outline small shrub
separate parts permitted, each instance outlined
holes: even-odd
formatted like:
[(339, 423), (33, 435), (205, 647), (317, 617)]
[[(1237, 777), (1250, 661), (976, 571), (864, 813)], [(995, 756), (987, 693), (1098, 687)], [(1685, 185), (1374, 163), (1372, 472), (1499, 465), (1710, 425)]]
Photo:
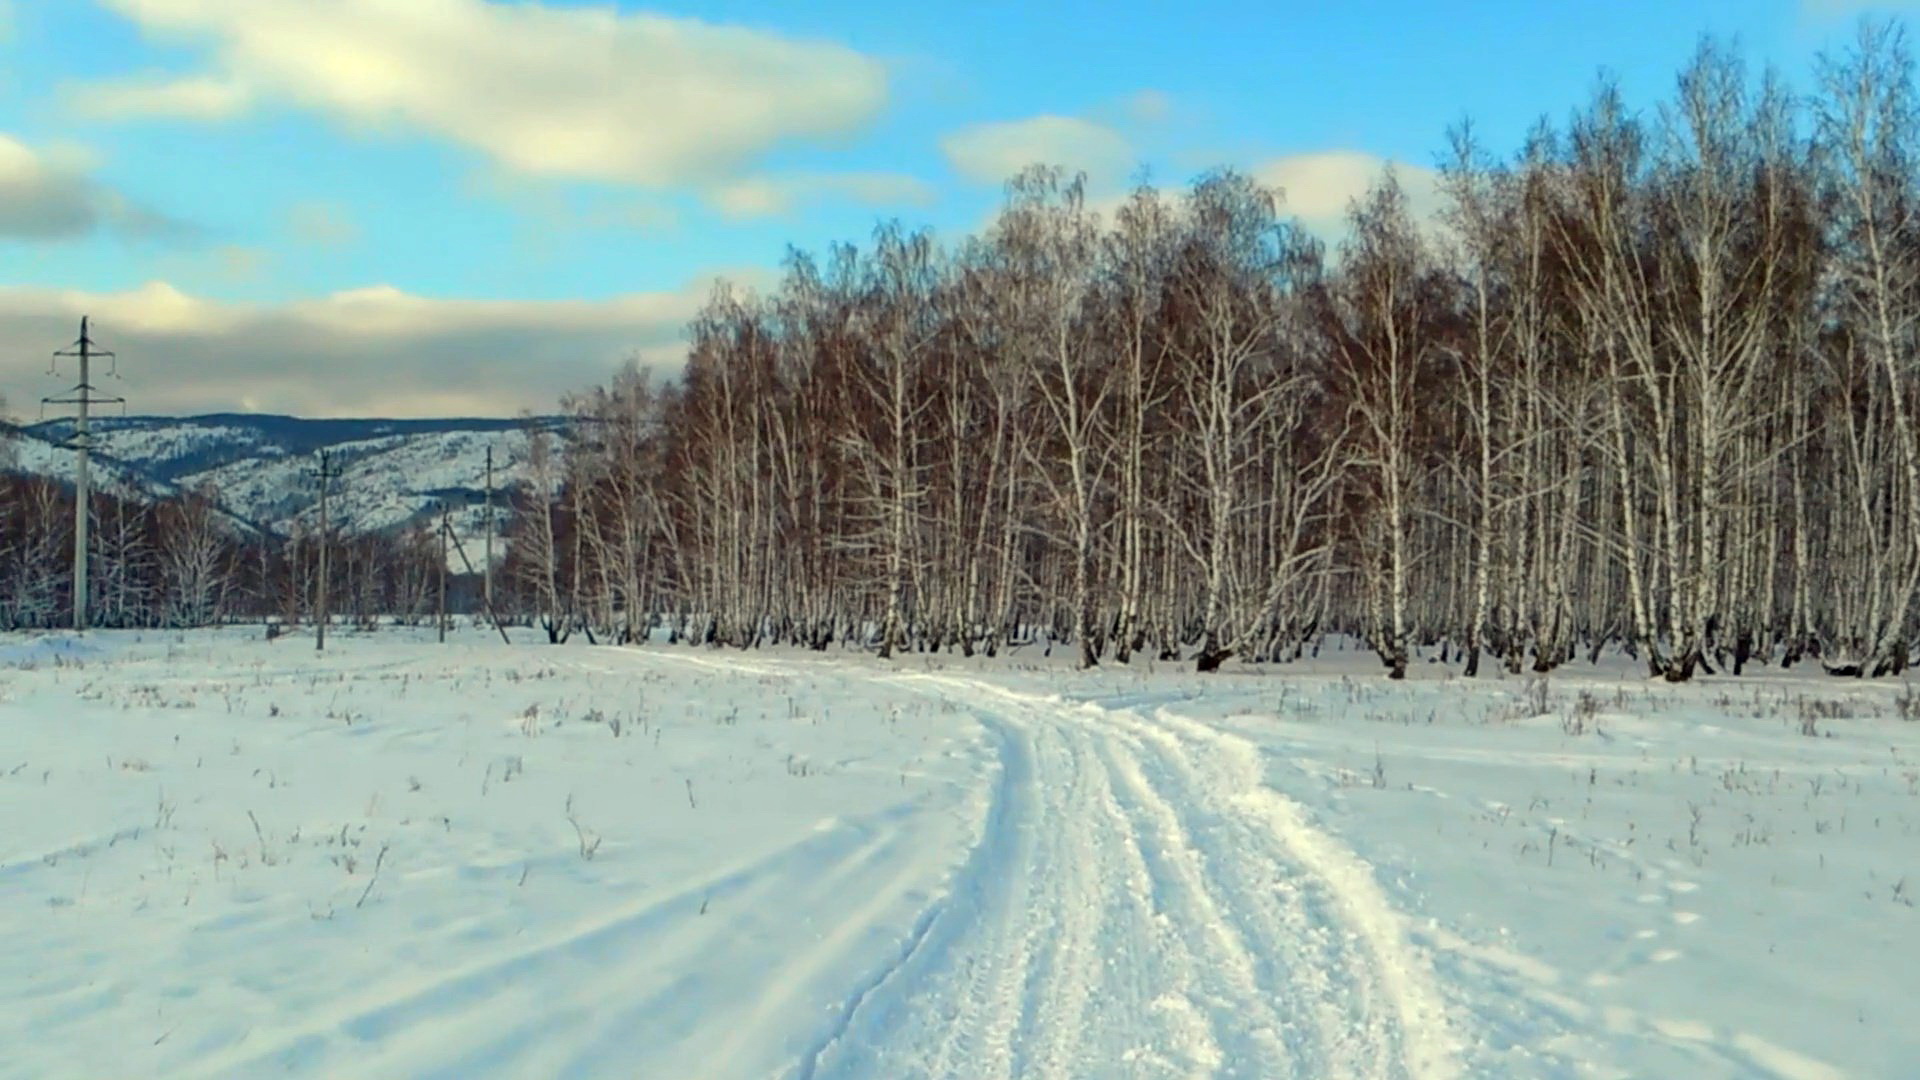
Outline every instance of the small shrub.
[(1901, 693), (1895, 696), (1894, 701), (1897, 713), (1902, 719), (1908, 722), (1920, 721), (1920, 694), (1916, 694), (1912, 683), (1908, 682)]
[(1562, 721), (1563, 730), (1568, 734), (1577, 736), (1582, 735), (1595, 726), (1601, 703), (1591, 691), (1582, 690), (1564, 715)]

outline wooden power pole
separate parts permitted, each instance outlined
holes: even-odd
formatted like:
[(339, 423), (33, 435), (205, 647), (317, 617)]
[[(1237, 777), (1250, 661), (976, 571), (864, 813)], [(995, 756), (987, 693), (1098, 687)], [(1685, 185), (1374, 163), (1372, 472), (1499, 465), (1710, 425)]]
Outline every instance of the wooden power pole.
[[(472, 576), (476, 572), (460, 538), (448, 528), (443, 531), (443, 543), (450, 541), (454, 553), (460, 557), (468, 575)], [(483, 594), (483, 603), (488, 617), (506, 643), (511, 645), (511, 640), (490, 599)], [(443, 564), (445, 551), (443, 546)]]
[(96, 359), (114, 360), (114, 353), (96, 348), (90, 336), (89, 317), (82, 316), (79, 340), (71, 348), (55, 353), (55, 359), (73, 356), (78, 362), (78, 382), (67, 397), (43, 398), (43, 404), (74, 405), (76, 410), (74, 431), (67, 444), (76, 451), (72, 626), (75, 631), (85, 631), (88, 624), (88, 577), (91, 437), (89, 425), (91, 406), (98, 404), (124, 404), (124, 398), (99, 395), (91, 383), (91, 362)]
[(336, 475), (331, 467), (330, 452), (324, 449), (319, 452), (320, 466), (316, 474), (319, 484), (319, 541), (318, 574), (315, 599), (316, 651), (324, 651), (328, 614), (328, 560), (330, 544), (328, 506), (330, 482)]
[(493, 449), (490, 444), (486, 450), (486, 477), (484, 507), (485, 545), (483, 560), (483, 601), (491, 614), (493, 601), (492, 571), (493, 567), (494, 535), (493, 489), (494, 485)]
[(445, 644), (447, 630), (447, 581), (448, 545), (451, 529), (449, 510), (446, 502), (442, 500), (440, 516), (438, 564), (437, 615), (437, 634), (439, 643)]

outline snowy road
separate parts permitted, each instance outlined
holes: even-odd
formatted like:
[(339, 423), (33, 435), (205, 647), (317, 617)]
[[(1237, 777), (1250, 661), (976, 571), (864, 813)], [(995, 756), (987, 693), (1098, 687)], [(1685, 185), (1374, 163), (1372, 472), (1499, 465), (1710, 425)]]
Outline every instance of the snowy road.
[(820, 1075), (882, 1077), (1291, 1076), (1442, 1077), (1454, 1074), (1447, 1020), (1425, 963), (1408, 949), (1397, 918), (1356, 859), (1304, 823), (1297, 809), (1261, 785), (1245, 747), (1197, 724), (1144, 721), (1124, 711), (1020, 695), (972, 679), (920, 678), (914, 684), (970, 708), (995, 732), (1003, 767), (985, 838), (922, 941), (855, 1005), (844, 1032), (815, 1059)]
[[(1077, 702), (1010, 691), (987, 681), (947, 675), (866, 676), (906, 686), (977, 718), (991, 734), (999, 765), (981, 836), (940, 901), (921, 913), (903, 953), (870, 975), (796, 1073), (799, 1077), (946, 1078), (1185, 1077), (1448, 1077), (1458, 1074), (1448, 1017), (1425, 958), (1409, 945), (1401, 921), (1360, 860), (1308, 823), (1301, 809), (1261, 783), (1257, 752), (1245, 741), (1161, 709), (1148, 718), (1135, 711), (1152, 697)], [(762, 676), (810, 670), (757, 660), (747, 669)], [(713, 662), (649, 653), (642, 663)]]

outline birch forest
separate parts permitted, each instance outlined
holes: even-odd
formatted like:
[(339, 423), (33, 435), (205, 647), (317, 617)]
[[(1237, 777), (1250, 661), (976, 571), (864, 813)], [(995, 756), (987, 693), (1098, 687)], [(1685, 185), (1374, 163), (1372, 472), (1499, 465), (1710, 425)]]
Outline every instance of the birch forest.
[[(540, 626), (548, 639), (636, 640), (653, 633), (702, 644), (1001, 654), (1010, 648), (1067, 653), (1081, 664), (1275, 662), (1317, 651), (1333, 637), (1364, 644), (1397, 679), (1416, 661), (1543, 672), (1619, 650), (1670, 681), (1760, 664), (1817, 664), (1838, 675), (1903, 673), (1920, 620), (1920, 130), (1910, 49), (1898, 23), (1865, 23), (1850, 49), (1823, 60), (1802, 87), (1748, 67), (1731, 47), (1704, 42), (1663, 101), (1631, 102), (1603, 78), (1586, 102), (1496, 154), (1468, 124), (1450, 132), (1431, 172), (1383, 173), (1328, 240), (1291, 218), (1284, 193), (1232, 170), (1095, 199), (1078, 176), (1035, 165), (1008, 182), (1002, 207), (976, 234), (945, 239), (889, 221), (862, 243), (788, 253), (771, 287), (718, 286), (691, 327), (686, 368), (665, 379), (633, 365), (562, 402), (566, 431), (531, 430), (530, 480), (513, 493), (506, 559), (489, 588), (501, 615)], [(211, 491), (148, 508), (97, 495), (100, 625), (191, 624), (252, 614), (299, 621), (324, 589), (335, 612), (360, 620), (425, 611), (442, 575), (426, 528), (339, 544), (320, 581), (315, 536), (243, 542), (221, 533)], [(29, 627), (57, 621), (71, 492), (18, 478), (0, 487), (0, 623)], [(460, 582), (456, 606), (470, 608), (481, 590)]]
[[(444, 564), (431, 523), (421, 522), (404, 529), (348, 536), (304, 526), (287, 537), (245, 530), (221, 508), (219, 492), (207, 486), (155, 500), (110, 485), (90, 493), (88, 623), (103, 628), (196, 627), (233, 620), (274, 620), (284, 629), (311, 619), (324, 589), (332, 616), (348, 625), (369, 628), (384, 622), (422, 623), (434, 614)], [(0, 423), (0, 631), (46, 629), (70, 625), (74, 599), (72, 577), (76, 493), (71, 484), (11, 470), (6, 426)], [(473, 581), (457, 584), (459, 607), (471, 607)], [(323, 545), (328, 553), (326, 577), (319, 574)]]
[(1563, 123), (1541, 122), (1514, 155), (1493, 156), (1466, 126), (1450, 134), (1430, 200), (1389, 172), (1351, 206), (1342, 238), (1326, 247), (1288, 217), (1285, 195), (1229, 170), (1096, 206), (1079, 178), (1037, 166), (1014, 178), (990, 227), (946, 242), (888, 221), (864, 245), (789, 252), (775, 288), (717, 288), (692, 328), (685, 372), (662, 382), (633, 369), (566, 402), (575, 437), (554, 448), (519, 506), (512, 560), (517, 602), (557, 640), (577, 631), (629, 640), (661, 622), (675, 639), (743, 647), (770, 644), (995, 654), (1017, 643), (1071, 651), (1080, 663), (1286, 661), (1340, 633), (1364, 642), (1397, 679), (1418, 654), (1464, 667), (1544, 671), (1620, 648), (1669, 681), (1758, 664), (1820, 663), (1835, 674), (1894, 675), (1909, 663), (1920, 562), (1920, 164), (1911, 55), (1897, 25), (1872, 24), (1803, 91), (1705, 42), (1662, 102), (1636, 106), (1605, 80)]
[[(424, 523), (393, 532), (322, 538), (313, 528), (290, 537), (244, 536), (220, 510), (215, 491), (189, 491), (168, 499), (147, 501), (130, 492), (96, 491), (90, 498), (89, 562), (93, 576), (88, 598), (88, 623), (101, 628), (187, 628), (240, 620), (277, 622), (274, 633), (310, 622), (324, 587), (332, 620), (363, 629), (387, 623), (425, 624), (435, 613), (443, 563), (432, 527)], [(0, 631), (49, 629), (70, 625), (73, 597), (71, 572), (75, 505), (72, 487), (40, 477), (7, 475), (0, 460)], [(452, 610), (475, 610), (475, 585), (470, 576), (452, 584)], [(323, 542), (330, 556), (325, 580), (319, 575)]]

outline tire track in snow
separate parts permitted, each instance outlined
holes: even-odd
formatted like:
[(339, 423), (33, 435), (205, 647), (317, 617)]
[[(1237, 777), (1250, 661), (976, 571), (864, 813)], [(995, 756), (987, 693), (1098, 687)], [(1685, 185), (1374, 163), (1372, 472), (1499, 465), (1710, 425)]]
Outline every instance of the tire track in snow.
[[(1238, 1018), (1222, 1014), (1227, 999), (1196, 989), (1214, 969), (1199, 960), (1200, 952), (1188, 943), (1193, 928), (1169, 917), (1140, 835), (1118, 795), (1112, 763), (1102, 748), (1109, 781), (1103, 786), (1099, 810), (1111, 834), (1133, 838), (1122, 846), (1120, 870), (1126, 887), (1107, 882), (1135, 925), (1146, 928), (1133, 947), (1151, 952), (1151, 964), (1132, 964), (1115, 972), (1126, 983), (1125, 993), (1131, 1000), (1148, 1002), (1145, 1013), (1132, 1023), (1150, 1037), (1128, 1050), (1128, 1061), (1143, 1073), (1157, 1072), (1163, 1075), (1194, 1075), (1217, 1069), (1225, 1058), (1220, 1043), (1223, 1030), (1230, 1030)], [(1188, 989), (1168, 990), (1170, 984)]]
[(1291, 1072), (1315, 1076), (1364, 1077), (1422, 1075), (1401, 1066), (1400, 1035), (1393, 1017), (1380, 1011), (1378, 988), (1366, 956), (1354, 948), (1351, 934), (1335, 913), (1324, 886), (1294, 860), (1267, 830), (1224, 805), (1178, 743), (1164, 732), (1123, 714), (1090, 716), (1088, 723), (1122, 727), (1137, 736), (1143, 751), (1127, 765), (1139, 775), (1144, 797), (1160, 805), (1209, 890), (1222, 898), (1221, 911), (1249, 944), (1249, 956), (1261, 988), (1288, 1005), (1282, 1026), (1286, 1042), (1301, 1062)]
[[(995, 877), (991, 903), (948, 903), (936, 918), (943, 930), (879, 979), (803, 1070), (804, 1076), (1392, 1076), (1445, 1078), (1457, 1075), (1452, 1036), (1431, 975), (1364, 865), (1259, 781), (1257, 753), (1249, 762), (1232, 743), (1200, 737), (1201, 726), (1164, 716), (1158, 722), (949, 676), (913, 675), (893, 678), (966, 706), (1020, 755), (1013, 770), (1003, 770), (991, 828), (955, 883), (956, 897), (980, 895), (982, 872)], [(1154, 1045), (1138, 1045), (1143, 1028), (1157, 1033)]]
[[(1089, 755), (1054, 729), (961, 702), (995, 737), (1003, 761), (983, 834), (933, 917), (934, 929), (904, 961), (888, 968), (802, 1067), (800, 1077), (975, 1078), (982, 1080), (1124, 1074), (1089, 1065), (1082, 1036), (1114, 942), (1096, 939), (1105, 880), (1099, 862), (1108, 848), (1090, 815), (1069, 816), (1064, 807), (1099, 800), (1098, 779)], [(1100, 1008), (1136, 1017), (1128, 1001), (1102, 998)]]
[[(810, 1080), (819, 1074), (915, 1077), (958, 1076), (973, 1068), (983, 1077), (1010, 1074), (1011, 1064), (1003, 1055), (1010, 1042), (1016, 989), (1025, 974), (1021, 966), (969, 963), (955, 971), (955, 955), (968, 931), (978, 926), (1003, 927), (996, 914), (1024, 903), (1029, 881), (1002, 873), (1003, 866), (1022, 861), (1032, 838), (1033, 746), (1015, 730), (990, 722), (984, 724), (998, 748), (999, 768), (980, 839), (948, 887), (947, 895), (920, 916), (925, 928), (899, 957), (882, 967), (848, 1002), (795, 1071), (799, 1080)], [(916, 1020), (936, 1019), (946, 1028), (918, 1073), (893, 1060), (879, 1040), (859, 1037), (868, 1028), (879, 1031)], [(936, 1006), (901, 995), (900, 986), (935, 979), (941, 968), (966, 987), (961, 999), (980, 1006), (963, 1016), (956, 1011), (929, 1018), (923, 1011)]]
[[(1331, 835), (1313, 826), (1300, 806), (1265, 783), (1259, 749), (1250, 741), (1163, 709), (1156, 711), (1155, 722), (1174, 740), (1176, 757), (1185, 761), (1211, 789), (1206, 797), (1265, 826), (1265, 830), (1326, 893), (1334, 909), (1331, 914), (1364, 944), (1370, 976), (1388, 1002), (1397, 1027), (1401, 1058), (1408, 1075), (1440, 1079), (1459, 1075), (1458, 1042), (1429, 960), (1410, 940), (1403, 917), (1378, 884), (1369, 865)], [(1103, 714), (1135, 725), (1150, 726), (1137, 719), (1111, 713)]]
[(1235, 1071), (1254, 1076), (1296, 1075), (1300, 1065), (1281, 1033), (1287, 1026), (1270, 991), (1257, 974), (1258, 960), (1239, 924), (1209, 886), (1206, 873), (1173, 808), (1152, 789), (1131, 753), (1122, 753), (1110, 742), (1101, 751), (1126, 800), (1117, 802), (1136, 838), (1133, 845), (1146, 872), (1151, 897), (1169, 935), (1178, 941), (1188, 961), (1166, 963), (1170, 994), (1177, 994), (1209, 1016), (1216, 1065), (1229, 1059), (1221, 1040), (1230, 1040)]
[[(838, 1002), (789, 1076), (800, 1078), (939, 1078), (1284, 1076), (1448, 1078), (1458, 1076), (1457, 1043), (1432, 971), (1364, 861), (1310, 823), (1304, 810), (1264, 784), (1261, 756), (1252, 743), (1161, 709), (1148, 718), (1133, 713), (1183, 697), (1152, 695), (1082, 703), (1010, 690), (987, 681), (953, 675), (896, 673), (814, 661), (757, 661), (737, 668), (727, 659), (699, 657), (687, 662), (745, 677), (824, 676), (910, 689), (955, 704), (981, 724), (998, 759), (976, 843), (907, 930), (897, 951), (870, 961), (869, 973)], [(831, 947), (858, 948), (851, 934)]]
[[(556, 1075), (568, 1070), (548, 1057), (563, 1050), (573, 1063), (591, 1062), (608, 1047), (666, 1038), (677, 1025), (663, 1019), (676, 1010), (676, 984), (654, 977), (751, 947), (753, 919), (786, 903), (814, 909), (836, 893), (858, 888), (870, 902), (894, 896), (916, 884), (893, 873), (911, 862), (912, 836), (898, 828), (914, 807), (909, 801), (866, 818), (850, 820), (678, 887), (622, 904), (530, 946), (509, 949), (425, 979), (394, 979), (261, 1041), (243, 1040), (185, 1071), (198, 1077), (253, 1075), (327, 1062), (356, 1076), (463, 1077), (513, 1061), (522, 1075)], [(562, 1010), (559, 1002), (537, 1000), (525, 987), (553, 983), (556, 971), (567, 971), (578, 1000), (601, 1003), (599, 1008)], [(715, 1048), (700, 1047), (701, 1059), (711, 1060)], [(712, 912), (696, 916), (711, 901)]]

